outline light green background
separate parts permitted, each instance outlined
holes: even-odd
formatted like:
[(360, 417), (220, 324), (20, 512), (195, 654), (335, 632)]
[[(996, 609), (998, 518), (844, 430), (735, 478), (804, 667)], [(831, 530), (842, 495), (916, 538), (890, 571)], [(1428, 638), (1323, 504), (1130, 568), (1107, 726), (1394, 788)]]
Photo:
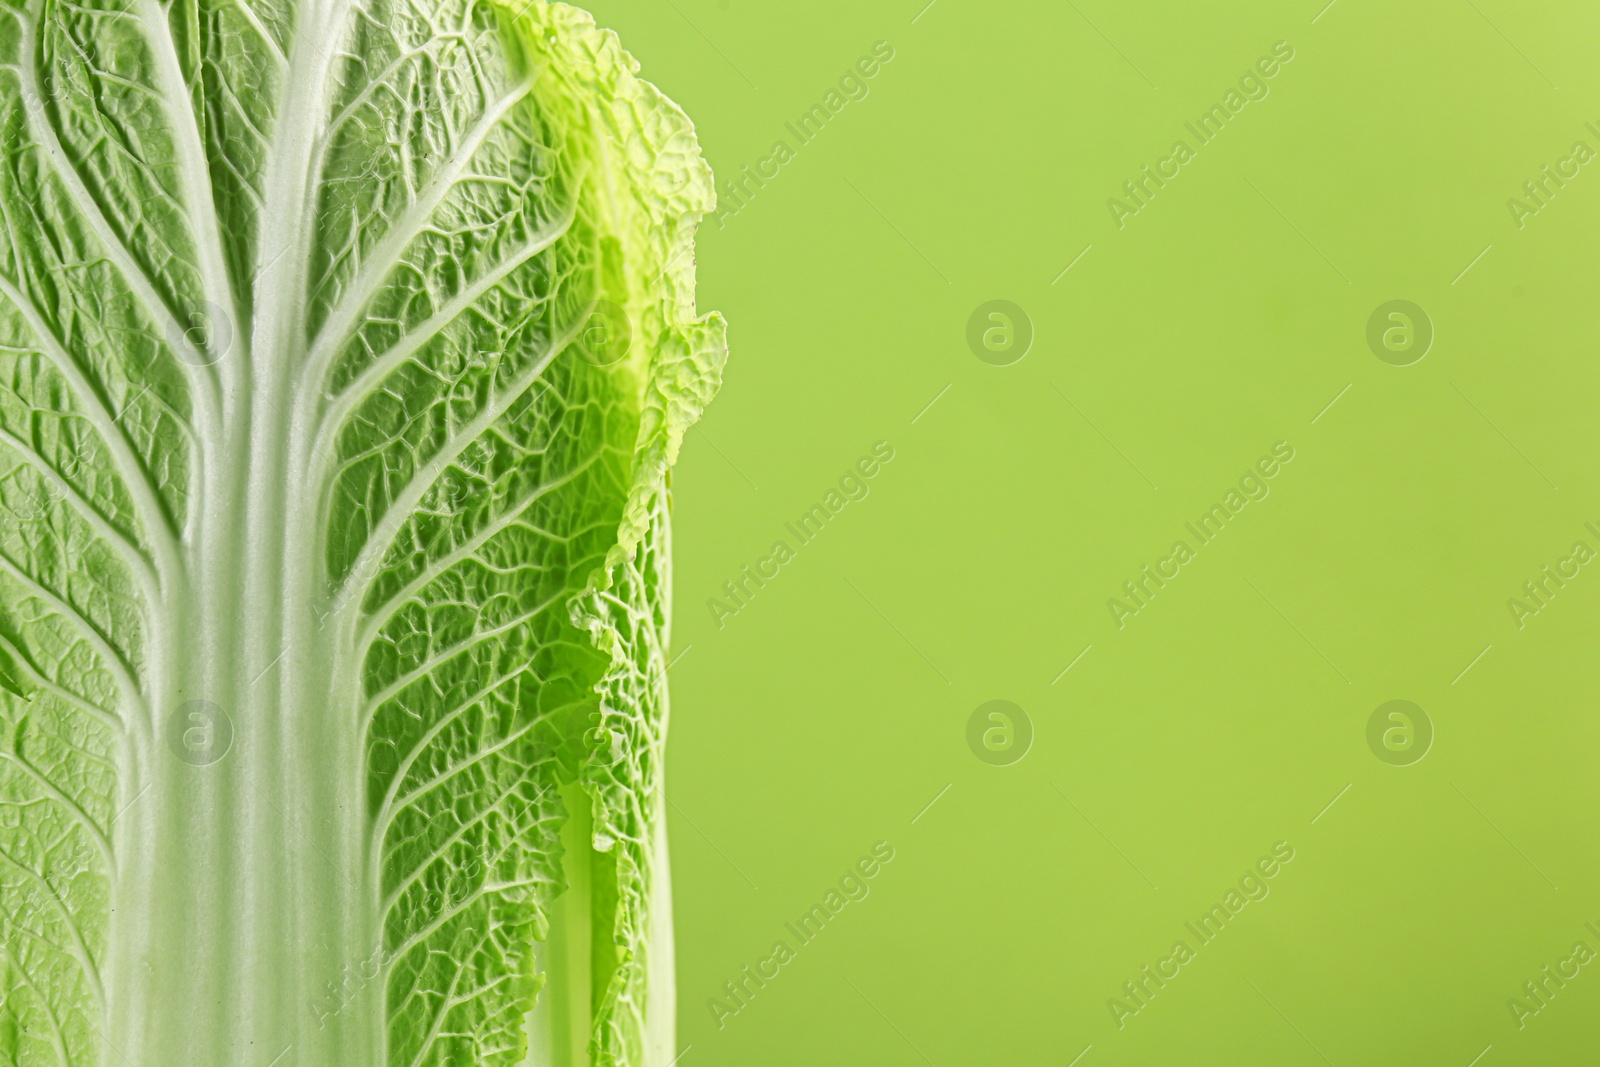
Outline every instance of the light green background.
[[(727, 383), (676, 471), (676, 661), (669, 780), (678, 938), (681, 1064), (1358, 1065), (1577, 1065), (1600, 1055), (1600, 962), (1584, 968), (1520, 1029), (1506, 1003), (1600, 925), (1598, 657), (1600, 561), (1586, 566), (1519, 630), (1506, 602), (1580, 540), (1600, 551), (1599, 420), (1600, 161), (1587, 165), (1519, 230), (1506, 203), (1581, 140), (1600, 150), (1600, 7), (1574, 2), (1107, 3), (815, 2), (620, 0), (594, 5), (655, 82), (691, 114), (719, 177), (754, 163), (880, 39), (896, 57), (724, 227), (708, 221), (699, 245), (700, 303), (731, 320)], [(855, 501), (720, 630), (706, 605), (879, 440), (896, 454)], [(894, 861), (721, 1030), (706, 1006), (880, 839), (895, 848)], [(1277, 841), (1296, 849), (1271, 886), (1119, 1031), (1107, 1005), (1237, 881)], [(1120, 631), (1105, 605), (1280, 440), (1296, 458)], [(1122, 230), (1105, 202), (1158, 158), (1278, 40), (1295, 58)], [(973, 308), (998, 297), (1026, 308), (1037, 331), (1031, 353), (1009, 368), (980, 363), (964, 341)], [(1393, 368), (1367, 349), (1367, 316), (1397, 297), (1426, 308), (1438, 335), (1424, 360)], [(1024, 707), (1037, 735), (1021, 763), (987, 766), (966, 747), (968, 715), (997, 697)], [(1388, 699), (1416, 701), (1437, 730), (1426, 759), (1394, 768), (1367, 748), (1367, 718)]]

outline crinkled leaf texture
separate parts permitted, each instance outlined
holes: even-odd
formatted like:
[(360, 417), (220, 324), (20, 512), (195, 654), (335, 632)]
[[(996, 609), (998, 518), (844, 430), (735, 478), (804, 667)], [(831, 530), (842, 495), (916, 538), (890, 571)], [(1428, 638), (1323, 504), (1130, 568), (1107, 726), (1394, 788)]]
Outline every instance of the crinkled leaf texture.
[(666, 1065), (675, 1055), (662, 766), (669, 616), (668, 473), (684, 433), (716, 391), (725, 357), (723, 321), (694, 312), (693, 232), (715, 197), (689, 122), (582, 11), (534, 0), (0, 0), (0, 966), (0, 1065), (517, 1067), (525, 1064)]

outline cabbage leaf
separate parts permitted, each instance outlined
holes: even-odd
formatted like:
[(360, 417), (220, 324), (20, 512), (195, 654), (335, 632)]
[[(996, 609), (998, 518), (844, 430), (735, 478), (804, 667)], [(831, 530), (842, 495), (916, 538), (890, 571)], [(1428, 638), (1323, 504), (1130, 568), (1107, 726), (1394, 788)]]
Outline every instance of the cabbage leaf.
[(563, 5), (485, 0), (5, 0), (0, 17), (0, 937), (0, 1065), (515, 1067), (520, 1064), (662, 1065), (673, 1059), (672, 955), (662, 792), (669, 610), (668, 473), (684, 433), (716, 391), (725, 354), (723, 321), (694, 311), (693, 232), (715, 197), (690, 124), (589, 15)]

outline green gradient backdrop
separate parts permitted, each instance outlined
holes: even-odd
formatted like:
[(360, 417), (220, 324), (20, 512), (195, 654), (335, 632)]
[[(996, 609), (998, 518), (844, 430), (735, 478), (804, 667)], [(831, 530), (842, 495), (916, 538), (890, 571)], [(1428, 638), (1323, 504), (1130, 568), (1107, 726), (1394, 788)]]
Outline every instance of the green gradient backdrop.
[[(1599, 366), (1600, 162), (1589, 163), (1519, 228), (1506, 202), (1583, 141), (1600, 151), (1600, 8), (1577, 2), (1263, 3), (975, 3), (970, 0), (757, 4), (746, 0), (619, 0), (594, 4), (655, 81), (693, 116), (720, 177), (755, 163), (880, 40), (895, 57), (735, 215), (702, 231), (699, 299), (729, 316), (732, 354), (723, 394), (689, 441), (676, 481), (676, 651), (670, 777), (683, 1067), (760, 1064), (1293, 1065), (1577, 1065), (1600, 1054), (1600, 965), (1585, 966), (1520, 1026), (1507, 1001), (1585, 944), (1600, 951), (1600, 883), (1597, 697), (1600, 564), (1585, 566), (1519, 628), (1507, 601), (1583, 542), (1600, 551)], [(1295, 459), (1120, 630), (1105, 603), (1177, 540), (1280, 440)], [(854, 501), (720, 629), (706, 603), (770, 547), (880, 440), (895, 453)], [(1295, 58), (1122, 229), (1106, 202), (1157, 160), (1279, 40)], [(757, 961), (880, 840), (895, 858), (720, 1029), (706, 1002)], [(1427, 358), (1403, 368), (1378, 360), (1365, 341), (1368, 316), (1393, 298), (1419, 303), (1437, 331)], [(981, 363), (964, 339), (972, 310), (996, 298), (1025, 308), (1037, 338), (1015, 366)], [(1420, 763), (1391, 767), (1368, 749), (1367, 719), (1392, 698), (1423, 707), (1437, 735)], [(968, 750), (967, 718), (991, 698), (1017, 702), (1036, 733), (1020, 763), (992, 767)], [(1209, 946), (1186, 929), (1280, 841), (1295, 855)], [(1196, 956), (1119, 1029), (1107, 1002), (1183, 939)]]

